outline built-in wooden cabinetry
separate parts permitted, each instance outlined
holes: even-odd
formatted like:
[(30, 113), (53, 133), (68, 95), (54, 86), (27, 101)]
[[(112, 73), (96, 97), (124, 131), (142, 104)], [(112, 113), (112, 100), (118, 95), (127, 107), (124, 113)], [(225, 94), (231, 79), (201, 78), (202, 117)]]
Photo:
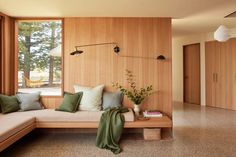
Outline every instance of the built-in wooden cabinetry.
[(209, 106), (236, 110), (236, 39), (230, 39), (229, 41), (225, 42), (210, 41), (205, 43), (206, 65), (206, 105)]

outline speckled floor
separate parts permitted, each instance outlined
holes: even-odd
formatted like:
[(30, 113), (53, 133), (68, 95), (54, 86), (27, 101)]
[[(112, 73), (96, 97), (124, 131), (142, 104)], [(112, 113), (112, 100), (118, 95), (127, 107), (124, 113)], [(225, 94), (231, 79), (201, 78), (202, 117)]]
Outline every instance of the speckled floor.
[[(195, 157), (236, 157), (236, 111), (205, 107), (201, 107), (197, 105), (184, 104), (174, 104), (174, 139), (165, 141), (146, 141), (135, 138), (137, 139), (124, 138), (121, 142), (121, 147), (123, 148), (123, 152), (115, 156), (128, 157)], [(0, 157), (78, 157), (82, 156), (87, 157), (99, 156), (104, 157), (114, 156), (110, 151), (98, 149), (94, 144), (95, 140), (95, 134), (50, 134), (52, 133), (42, 134), (34, 133), (29, 135), (28, 135), (1, 153), (0, 152)]]

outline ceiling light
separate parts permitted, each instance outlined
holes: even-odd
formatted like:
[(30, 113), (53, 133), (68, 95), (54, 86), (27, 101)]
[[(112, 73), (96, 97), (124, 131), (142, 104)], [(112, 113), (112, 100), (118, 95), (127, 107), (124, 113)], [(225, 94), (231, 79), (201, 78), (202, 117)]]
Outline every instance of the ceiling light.
[(225, 25), (220, 25), (216, 31), (214, 33), (214, 39), (220, 42), (224, 42), (228, 40), (229, 39), (230, 39), (229, 29), (224, 26)]

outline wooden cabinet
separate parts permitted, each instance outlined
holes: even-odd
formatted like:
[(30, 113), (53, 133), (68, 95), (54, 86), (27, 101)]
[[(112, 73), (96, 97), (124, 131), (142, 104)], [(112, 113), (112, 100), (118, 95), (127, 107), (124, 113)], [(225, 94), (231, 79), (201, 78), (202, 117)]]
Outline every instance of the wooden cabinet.
[(236, 39), (232, 39), (228, 41), (220, 43), (221, 42), (214, 41), (210, 41), (205, 43), (206, 65), (206, 105), (209, 106), (222, 108), (229, 109), (236, 109), (236, 62)]
[(234, 40), (236, 39), (232, 40), (232, 45), (234, 45), (232, 48), (232, 83), (233, 81), (232, 88), (233, 95), (232, 98), (232, 107), (235, 111), (236, 109), (236, 40)]
[[(215, 90), (216, 92), (215, 86), (216, 82), (215, 84), (215, 60), (216, 60), (215, 58), (217, 55), (215, 51), (215, 42), (207, 42), (205, 45), (205, 56), (206, 64), (205, 62), (206, 68), (206, 75), (205, 73), (206, 79), (206, 105), (209, 106), (215, 107), (215, 94), (216, 96)], [(214, 53), (216, 54), (213, 54)]]

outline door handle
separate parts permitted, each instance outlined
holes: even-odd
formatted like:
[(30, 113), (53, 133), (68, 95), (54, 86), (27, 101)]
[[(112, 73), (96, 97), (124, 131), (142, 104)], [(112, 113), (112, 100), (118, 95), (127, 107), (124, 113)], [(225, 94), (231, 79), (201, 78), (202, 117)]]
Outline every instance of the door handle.
[(216, 73), (213, 73), (213, 82), (217, 81), (216, 80), (215, 77), (216, 79), (215, 74)]
[(216, 82), (218, 82), (218, 74), (216, 72), (215, 76), (216, 74)]
[(236, 84), (236, 72), (234, 78)]

